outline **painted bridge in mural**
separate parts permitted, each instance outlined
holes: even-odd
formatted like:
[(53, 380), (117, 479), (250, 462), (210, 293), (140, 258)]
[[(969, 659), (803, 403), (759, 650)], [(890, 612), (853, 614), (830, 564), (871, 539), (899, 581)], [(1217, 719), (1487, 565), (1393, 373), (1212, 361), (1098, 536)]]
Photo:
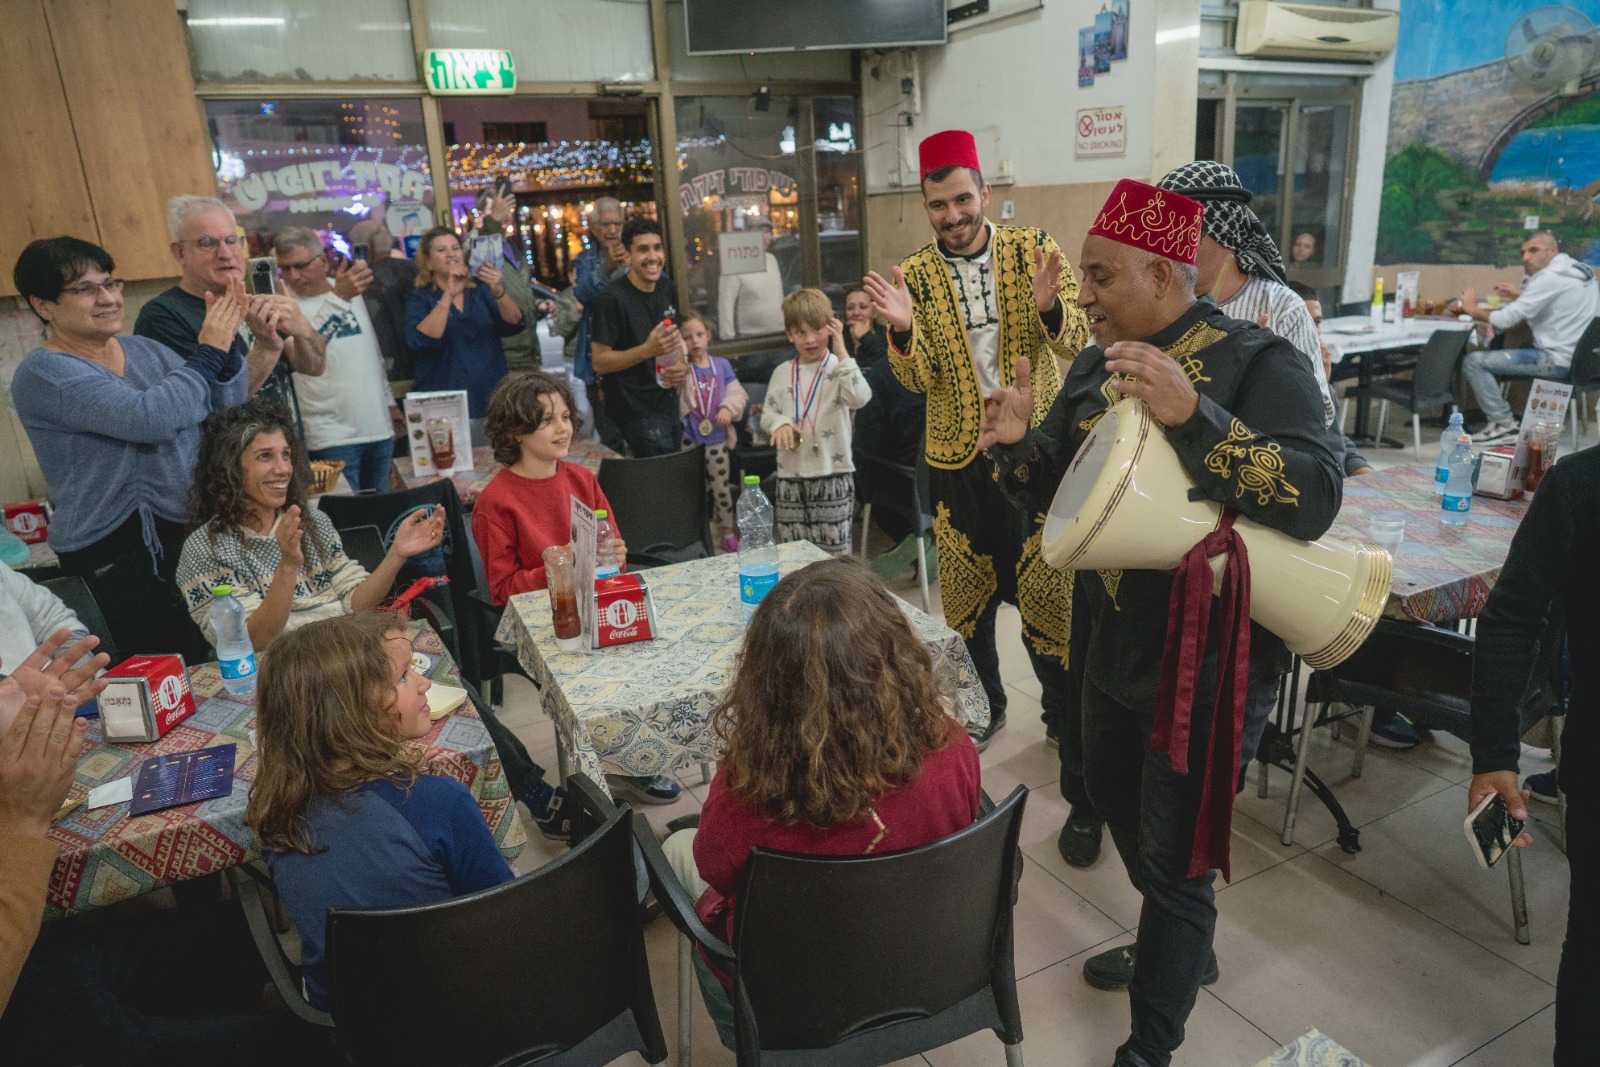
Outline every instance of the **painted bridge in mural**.
[[(1394, 85), (1388, 148), (1391, 155), (1408, 144), (1430, 144), (1478, 173), (1486, 181), (1495, 180), (1497, 163), (1529, 126), (1590, 95), (1600, 86), (1600, 68), (1581, 79), (1576, 97), (1530, 86), (1516, 79), (1503, 59), (1428, 78), (1399, 82)], [(1600, 170), (1580, 188), (1589, 197), (1600, 195)]]

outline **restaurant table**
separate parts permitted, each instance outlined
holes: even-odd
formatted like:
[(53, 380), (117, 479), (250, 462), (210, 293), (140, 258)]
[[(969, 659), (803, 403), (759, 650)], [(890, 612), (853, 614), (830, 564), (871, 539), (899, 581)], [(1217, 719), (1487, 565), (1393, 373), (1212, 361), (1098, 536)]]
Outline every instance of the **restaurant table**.
[[(470, 508), (486, 485), (503, 466), (493, 459), (493, 449), (487, 445), (473, 448), (473, 470), (458, 472), (451, 476), (463, 505)], [(585, 435), (575, 435), (571, 442), (567, 459), (581, 464), (596, 474), (603, 459), (620, 458), (619, 454), (600, 442)], [(417, 475), (409, 455), (395, 458), (393, 462), (393, 475), (406, 489), (438, 480), (442, 476), (435, 474)]]
[(1434, 491), (1434, 467), (1406, 464), (1343, 481), (1343, 505), (1328, 536), (1347, 541), (1370, 541), (1370, 522), (1378, 512), (1400, 512), (1406, 519), (1404, 538), (1396, 558), (1387, 613), (1414, 621), (1447, 624), (1479, 614), (1506, 560), (1513, 537), (1528, 506), (1523, 499), (1501, 500), (1474, 494), (1466, 526), (1445, 526), (1440, 520), (1440, 498)]
[(39, 572), (54, 572), (59, 570), (59, 559), (47, 541), (28, 544), (29, 555), (28, 559), (15, 565), (13, 570), (35, 572), (29, 575), (37, 579), (48, 576)]
[[(497, 632), (496, 639), (516, 649), (518, 660), (539, 687), (544, 708), (557, 725), (564, 753), (576, 756), (576, 769), (603, 783), (603, 772), (643, 777), (716, 762), (721, 745), (708, 722), (727, 685), (745, 631), (738, 591), (738, 555), (729, 554), (643, 571), (654, 601), (656, 638), (594, 650), (563, 652), (555, 646), (548, 593), (541, 591), (512, 596)], [(900, 605), (932, 655), (937, 684), (970, 729), (982, 729), (989, 721), (988, 701), (962, 638), (944, 624), (902, 601)], [(780, 577), (829, 556), (808, 541), (778, 545)]]
[[(52, 919), (120, 902), (171, 884), (209, 875), (260, 858), (259, 848), (243, 819), (251, 785), (256, 777), (258, 756), (252, 738), (255, 721), (255, 695), (229, 695), (222, 686), (218, 665), (209, 662), (191, 669), (190, 676), (198, 710), (153, 744), (114, 744), (103, 742), (100, 719), (91, 720), (87, 753), (79, 760), (72, 798), (102, 784), (134, 775), (146, 757), (233, 743), (237, 745), (233, 792), (227, 796), (131, 818), (128, 801), (92, 810), (80, 805), (52, 824), (48, 837), (60, 847), (47, 893), (45, 915)], [(524, 850), (526, 836), (495, 748), (471, 701), (434, 723), (427, 737), (428, 772), (451, 777), (466, 785), (478, 802), (503, 856), (512, 861)], [(418, 622), (409, 624), (414, 649), (431, 658), (430, 678), (459, 686), (459, 672), (435, 633)]]
[[(1349, 360), (1356, 363), (1358, 385), (1363, 388), (1370, 386), (1373, 380), (1373, 357), (1419, 350), (1437, 330), (1470, 330), (1475, 324), (1471, 322), (1462, 322), (1453, 317), (1417, 317), (1389, 323), (1373, 323), (1369, 316), (1355, 315), (1324, 319), (1320, 329), (1322, 340), (1329, 350), (1334, 367)], [(1355, 433), (1351, 436), (1359, 445), (1377, 444), (1368, 432), (1368, 404), (1362, 403), (1357, 406)]]

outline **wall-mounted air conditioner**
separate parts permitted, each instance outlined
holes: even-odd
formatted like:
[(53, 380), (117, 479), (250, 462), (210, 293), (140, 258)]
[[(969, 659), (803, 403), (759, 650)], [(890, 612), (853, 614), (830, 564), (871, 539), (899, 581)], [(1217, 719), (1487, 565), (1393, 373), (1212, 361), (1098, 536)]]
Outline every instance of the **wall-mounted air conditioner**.
[(1240, 0), (1234, 50), (1239, 54), (1267, 58), (1311, 58), (1374, 61), (1393, 50), (1397, 39), (1399, 12), (1303, 3), (1282, 3), (1271, 0)]

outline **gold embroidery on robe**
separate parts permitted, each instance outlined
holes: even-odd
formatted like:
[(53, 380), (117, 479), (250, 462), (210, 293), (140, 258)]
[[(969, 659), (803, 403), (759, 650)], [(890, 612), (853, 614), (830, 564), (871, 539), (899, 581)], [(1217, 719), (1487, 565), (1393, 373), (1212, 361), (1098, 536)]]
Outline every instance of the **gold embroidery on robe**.
[(1117, 594), (1123, 574), (1123, 569), (1104, 569), (1097, 572), (1108, 595), (1112, 602), (1114, 610), (1120, 611), (1120, 606), (1116, 600)]
[[(1226, 332), (1215, 328), (1204, 322), (1199, 322), (1162, 350), (1177, 362), (1193, 385), (1212, 381), (1210, 377), (1204, 374), (1204, 364), (1195, 354), (1227, 336)], [(1109, 376), (1099, 387), (1108, 408), (1123, 399), (1123, 394), (1113, 388), (1112, 383), (1119, 380), (1128, 380), (1129, 376), (1120, 373)], [(1104, 411), (1094, 414), (1079, 423), (1080, 429), (1087, 431), (1092, 429)]]
[(979, 615), (998, 589), (995, 567), (992, 556), (974, 554), (969, 537), (953, 526), (949, 507), (943, 501), (936, 503), (934, 530), (938, 555), (939, 581), (946, 623), (966, 640), (974, 636)]
[(1070, 668), (1068, 637), (1071, 631), (1074, 572), (1056, 571), (1041, 556), (1043, 513), (1034, 517), (1034, 532), (1023, 544), (1018, 566), (1017, 589), (1024, 638), (1036, 653), (1058, 658), (1064, 667)]
[(1205, 458), (1205, 467), (1223, 479), (1234, 478), (1237, 467), (1235, 499), (1243, 498), (1247, 492), (1255, 494), (1258, 506), (1279, 503), (1297, 506), (1299, 492), (1284, 477), (1284, 464), (1280, 446), (1275, 442), (1263, 443), (1261, 436), (1250, 430), (1236, 418), (1230, 424), (1228, 437), (1209, 450)]

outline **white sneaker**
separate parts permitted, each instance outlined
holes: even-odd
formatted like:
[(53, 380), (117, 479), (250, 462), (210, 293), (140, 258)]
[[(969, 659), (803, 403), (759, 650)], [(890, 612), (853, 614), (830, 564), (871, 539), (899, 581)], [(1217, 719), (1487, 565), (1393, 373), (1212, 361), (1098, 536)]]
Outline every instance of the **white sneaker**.
[(1515, 420), (1507, 422), (1491, 422), (1482, 430), (1470, 436), (1473, 444), (1488, 445), (1498, 444), (1517, 439), (1519, 432), (1519, 427)]

